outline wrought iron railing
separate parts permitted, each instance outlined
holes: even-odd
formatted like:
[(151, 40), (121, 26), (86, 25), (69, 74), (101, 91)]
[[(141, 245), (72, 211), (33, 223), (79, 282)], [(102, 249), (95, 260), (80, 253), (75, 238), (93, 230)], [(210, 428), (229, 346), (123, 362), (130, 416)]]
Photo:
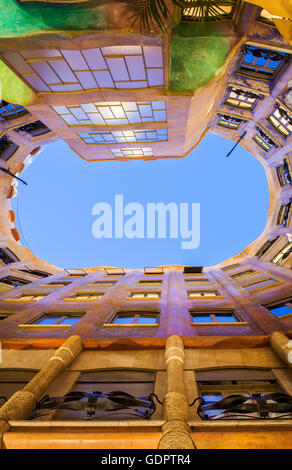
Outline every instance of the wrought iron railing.
[(197, 413), (202, 420), (220, 420), (249, 419), (279, 419), (288, 418), (292, 419), (292, 396), (284, 393), (272, 393), (264, 395), (256, 393), (251, 395), (242, 395), (234, 394), (221, 399), (210, 404), (207, 404), (204, 398), (200, 396), (193, 401), (190, 406), (192, 406), (197, 402), (199, 402)]
[(163, 404), (153, 392), (148, 397), (136, 397), (125, 392), (121, 391), (115, 391), (107, 393), (103, 393), (99, 391), (95, 391), (90, 393), (75, 391), (77, 392), (71, 392), (61, 397), (51, 397), (48, 395), (44, 396), (37, 404), (32, 414), (31, 419), (46, 415), (52, 411), (69, 410), (79, 412), (85, 412), (82, 418), (90, 420), (92, 419), (105, 418), (110, 415), (113, 415), (122, 411), (129, 415), (141, 418), (148, 419), (153, 415), (156, 410), (156, 406), (155, 399), (159, 404)]

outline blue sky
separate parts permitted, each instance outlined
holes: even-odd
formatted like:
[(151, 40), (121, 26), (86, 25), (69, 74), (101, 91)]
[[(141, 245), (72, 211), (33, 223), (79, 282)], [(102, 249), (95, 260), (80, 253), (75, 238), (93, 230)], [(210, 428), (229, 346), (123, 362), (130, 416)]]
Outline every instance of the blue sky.
[[(26, 187), (19, 182), (18, 201), (18, 211), (23, 235), (35, 255), (55, 265), (66, 268), (76, 268), (107, 265), (129, 268), (170, 264), (210, 266), (221, 262), (238, 253), (261, 234), (266, 224), (268, 205), (268, 186), (263, 166), (240, 145), (227, 160), (226, 155), (233, 145), (232, 141), (214, 135), (208, 134), (196, 149), (183, 159), (167, 159), (151, 161), (109, 162), (86, 162), (79, 157), (63, 142), (51, 143), (21, 175), (30, 184)], [(114, 206), (115, 194), (124, 194), (124, 203), (139, 202), (146, 209), (146, 204), (151, 202), (200, 203), (200, 245), (196, 250), (181, 249), (181, 239), (126, 239), (95, 239), (92, 234), (92, 225), (97, 217), (92, 215), (92, 208), (96, 203), (105, 202)], [(17, 212), (16, 197), (12, 202), (13, 209)], [(20, 230), (17, 219), (16, 227)]]

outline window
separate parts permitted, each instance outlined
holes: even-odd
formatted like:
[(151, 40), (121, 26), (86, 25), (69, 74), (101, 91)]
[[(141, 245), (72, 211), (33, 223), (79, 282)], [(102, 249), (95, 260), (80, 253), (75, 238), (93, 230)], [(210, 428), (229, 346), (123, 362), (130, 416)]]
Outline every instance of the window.
[(221, 19), (224, 20), (228, 19), (232, 17), (236, 2), (235, 0), (219, 0), (215, 5), (214, 2), (211, 6), (207, 5), (207, 6), (199, 4), (199, 6), (195, 6), (184, 8), (182, 10), (182, 21), (196, 21), (200, 22), (204, 19), (207, 19), (207, 21), (217, 21)]
[(115, 285), (117, 281), (102, 281), (96, 280), (98, 281), (94, 281), (91, 285), (90, 283), (89, 286), (101, 286), (108, 287), (113, 286)]
[(190, 291), (188, 292), (188, 296), (190, 299), (201, 298), (205, 298), (220, 297), (220, 295), (218, 291)]
[(120, 312), (115, 315), (115, 316), (112, 322), (112, 324), (121, 325), (149, 325), (158, 324), (158, 319), (159, 313), (157, 312)]
[(6, 265), (19, 261), (19, 259), (7, 248), (1, 248), (0, 251), (0, 266), (2, 262), (2, 264)]
[(291, 212), (291, 205), (292, 201), (290, 199), (290, 202), (284, 205), (281, 205), (278, 215), (277, 221), (277, 225), (281, 225), (282, 227), (286, 227), (289, 225)]
[(286, 138), (287, 137), (292, 133), (292, 113), (282, 107), (282, 106), (278, 106), (274, 111), (268, 118), (268, 120), (278, 132)]
[(246, 122), (243, 119), (237, 118), (236, 117), (224, 114), (219, 114), (218, 125), (224, 127), (235, 130), (239, 128), (239, 127), (242, 122)]
[(277, 317), (281, 317), (285, 315), (291, 315), (292, 313), (292, 299), (290, 299), (274, 305), (273, 306), (267, 305), (263, 306), (268, 309)]
[(278, 51), (268, 50), (270, 49), (255, 47), (257, 46), (245, 45), (244, 50), (243, 56), (238, 72), (241, 74), (246, 75), (252, 78), (268, 80), (272, 80), (275, 74), (279, 69), (282, 63), (287, 60), (287, 54)]
[(290, 242), (285, 245), (285, 247), (270, 261), (273, 263), (277, 265), (280, 265), (284, 263), (292, 253), (292, 242)]
[(44, 287), (54, 287), (59, 288), (64, 287), (70, 285), (72, 281), (53, 281), (48, 284), (43, 284)]
[(144, 274), (147, 275), (163, 275), (164, 273), (164, 269), (160, 267), (145, 267), (144, 270)]
[(0, 311), (0, 321), (6, 319), (9, 315), (10, 314), (1, 313)]
[[(277, 400), (277, 396), (265, 397), (265, 395), (272, 394), (281, 393), (282, 391), (272, 371), (263, 369), (216, 369), (196, 372), (196, 376), (200, 394), (204, 401), (198, 409), (199, 416), (203, 419), (240, 419), (263, 418), (273, 418), (280, 415), (285, 415), (286, 410), (284, 405), (283, 412), (275, 401)], [(229, 401), (221, 403), (221, 399), (229, 397)], [(217, 409), (216, 402), (219, 402)]]
[(87, 272), (83, 269), (65, 269), (65, 272), (69, 275), (67, 276), (75, 277), (80, 278), (78, 277), (83, 277), (87, 275)]
[(203, 283), (210, 282), (210, 280), (204, 277), (197, 277), (199, 278), (195, 278), (185, 279), (185, 283), (191, 283), (189, 284), (196, 283)]
[(225, 311), (220, 311), (216, 312), (217, 311), (209, 313), (201, 312), (191, 312), (192, 320), (193, 323), (199, 323), (197, 324), (206, 323), (235, 323), (239, 321), (237, 317), (234, 313), (235, 312)]
[(37, 136), (45, 134), (51, 131), (50, 130), (45, 124), (38, 120), (24, 125), (15, 129), (13, 129), (17, 132), (25, 132), (33, 136)]
[(272, 278), (268, 278), (249, 285), (248, 286), (244, 286), (244, 288), (250, 292), (254, 292), (254, 291), (269, 287), (275, 285), (279, 284), (279, 281)]
[(104, 268), (106, 275), (113, 276), (124, 276), (126, 274), (123, 268)]
[(263, 131), (263, 130), (258, 128), (258, 132), (257, 133), (253, 138), (256, 143), (266, 152), (270, 151), (273, 148), (279, 147), (278, 146), (275, 141), (270, 138), (268, 134)]
[(238, 262), (237, 264), (229, 265), (222, 268), (220, 269), (223, 271), (227, 271), (241, 266)]
[(201, 266), (185, 266), (183, 272), (185, 274), (201, 274), (203, 269), (203, 267)]
[(23, 294), (19, 296), (14, 298), (4, 299), (7, 301), (25, 301), (29, 302), (41, 300), (49, 294)]
[(23, 268), (25, 269), (19, 269), (19, 271), (23, 272), (36, 276), (40, 278), (45, 278), (51, 275), (51, 274), (41, 271), (33, 269), (27, 268)]
[(24, 50), (3, 54), (6, 60), (37, 92), (72, 92), (100, 89), (132, 89), (164, 86), (164, 73), (162, 47), (158, 45), (148, 46), (118, 44), (119, 45), (77, 50), (67, 49), (63, 50), (53, 49)]
[(96, 301), (100, 299), (104, 294), (105, 293), (88, 293), (84, 292), (86, 293), (77, 293), (74, 295), (64, 299), (64, 300), (69, 301)]
[(282, 17), (280, 17), (270, 14), (267, 10), (263, 9), (262, 9), (257, 19), (259, 21), (266, 24), (271, 26), (275, 26), (273, 19), (276, 18), (282, 19)]
[(139, 284), (145, 285), (162, 284), (162, 280), (158, 279), (153, 279), (155, 280), (141, 280), (140, 279)]
[(276, 168), (277, 174), (281, 187), (282, 187), (288, 184), (292, 184), (291, 167), (290, 162), (288, 158), (284, 158), (283, 163)]
[(153, 157), (153, 153), (152, 148), (146, 147), (138, 147), (134, 148), (129, 148), (111, 149), (112, 155), (116, 158), (142, 158)]
[(74, 326), (84, 315), (84, 313), (74, 313), (60, 312), (56, 312), (54, 313), (47, 313), (30, 323), (31, 324), (42, 326), (50, 326), (54, 325), (69, 326)]
[(231, 279), (232, 278), (235, 280), (240, 279), (240, 278), (248, 276), (252, 274), (255, 274), (255, 271), (251, 270), (245, 270), (247, 271), (243, 271), (239, 273), (237, 273), (233, 275), (231, 275)]
[(160, 292), (131, 292), (131, 295), (130, 293), (129, 298), (134, 299), (160, 299)]
[(135, 124), (147, 122), (167, 122), (165, 101), (139, 101), (137, 102), (99, 102), (76, 105), (58, 106), (53, 106), (54, 110), (60, 115), (69, 126), (84, 125), (118, 126)]
[(5, 370), (0, 370), (0, 395), (5, 396), (7, 400), (17, 391), (23, 389), (28, 382), (30, 382), (36, 373), (36, 371), (7, 369), (3, 369)]
[(137, 130), (117, 131), (97, 132), (83, 133), (79, 133), (79, 135), (86, 144), (96, 144), (119, 143), (144, 142), (151, 142), (168, 141), (168, 133), (167, 129), (158, 129), (154, 130), (148, 129), (143, 130)]
[(276, 238), (272, 240), (268, 240), (258, 251), (255, 256), (259, 257), (261, 259), (272, 247), (279, 238), (279, 236), (276, 237)]
[(7, 137), (8, 136), (4, 136), (0, 138), (0, 159), (6, 161), (8, 161), (13, 155), (19, 147), (19, 146), (10, 141)]
[(257, 94), (249, 91), (244, 90), (234, 87), (230, 87), (228, 91), (228, 96), (226, 99), (225, 104), (229, 105), (230, 106), (244, 109), (248, 110), (252, 110), (254, 107), (257, 101), (260, 97), (261, 96)]
[(14, 119), (25, 115), (29, 112), (24, 108), (22, 106), (10, 103), (4, 100), (0, 101), (0, 117), (6, 120), (12, 120)]
[(16, 288), (30, 283), (31, 281), (11, 276), (7, 276), (7, 277), (0, 279), (0, 284), (4, 284), (12, 286)]
[[(131, 420), (144, 418), (147, 412), (153, 412), (153, 408), (150, 400), (148, 400), (150, 394), (154, 392), (155, 373), (148, 371), (129, 370), (115, 370), (93, 371), (83, 372), (75, 383), (71, 391), (74, 395), (71, 403), (67, 398), (65, 403), (57, 405), (53, 410), (53, 415), (51, 418), (52, 406), (48, 406), (47, 411), (43, 406), (39, 411), (41, 417), (48, 412), (48, 419), (61, 420), (71, 420), (69, 421), (83, 420), (87, 418), (87, 411), (88, 395), (95, 393), (99, 396), (91, 403), (90, 410), (92, 413), (92, 419), (115, 420)], [(136, 402), (131, 406), (129, 403), (129, 397), (120, 396), (120, 401), (111, 401), (110, 397), (113, 392), (128, 394), (138, 399), (141, 399), (141, 405)], [(77, 401), (78, 392), (86, 394), (86, 397), (79, 396)], [(123, 401), (125, 397), (128, 402), (123, 405)], [(99, 406), (95, 407), (96, 401)]]

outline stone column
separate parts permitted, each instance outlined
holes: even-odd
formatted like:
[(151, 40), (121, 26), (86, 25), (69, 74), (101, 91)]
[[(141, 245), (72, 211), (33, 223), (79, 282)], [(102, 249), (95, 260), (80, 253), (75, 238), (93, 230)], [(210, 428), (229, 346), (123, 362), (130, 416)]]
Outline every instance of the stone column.
[(0, 409), (0, 448), (3, 448), (3, 433), (8, 431), (10, 429), (9, 420), (21, 420), (29, 418), (38, 400), (40, 399), (47, 388), (60, 372), (66, 369), (82, 350), (82, 341), (80, 337), (75, 335), (68, 338), (64, 343), (48, 361), (44, 368), (37, 373), (34, 377), (23, 389), (18, 391), (10, 397), (10, 398)]
[(291, 368), (292, 368), (292, 340), (289, 340), (289, 339), (286, 335), (281, 332), (275, 332), (271, 334), (270, 339), (270, 343), (271, 347), (276, 354)]
[(162, 428), (162, 435), (158, 449), (194, 449), (195, 446), (190, 435), (191, 430), (187, 423), (189, 416), (189, 406), (185, 395), (184, 384), (184, 345), (181, 337), (177, 335), (172, 335), (167, 338), (165, 354), (167, 375), (166, 394), (163, 403), (163, 411), (166, 422)]

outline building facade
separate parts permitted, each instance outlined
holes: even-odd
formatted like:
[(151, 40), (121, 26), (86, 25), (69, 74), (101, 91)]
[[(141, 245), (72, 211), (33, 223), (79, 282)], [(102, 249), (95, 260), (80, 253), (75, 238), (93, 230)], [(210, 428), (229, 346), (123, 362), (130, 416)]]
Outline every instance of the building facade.
[[(15, 23), (4, 17), (0, 35), (0, 77), (3, 98), (0, 109), (0, 336), (2, 348), (0, 367), (0, 440), (3, 448), (187, 448), (274, 448), (290, 448), (292, 433), (292, 308), (292, 97), (292, 44), (289, 38), (290, 16), (279, 3), (277, 12), (266, 10), (264, 0), (252, 2), (222, 1), (223, 15), (201, 24), (194, 8), (179, 9), (169, 0), (169, 28), (163, 33), (154, 23), (151, 31), (139, 30), (139, 22), (126, 29), (134, 7), (126, 3), (76, 2), (74, 19), (66, 14), (69, 2), (60, 2), (60, 6), (23, 1), (21, 7), (11, 0), (7, 4), (7, 16), (12, 5), (17, 15), (34, 12), (35, 30), (24, 15)], [(5, 169), (18, 176), (45, 145), (62, 139), (87, 162), (141, 159), (148, 160), (187, 157), (208, 131), (239, 143), (264, 165), (269, 186), (270, 196), (266, 227), (262, 235), (239, 254), (214, 267), (165, 266), (128, 269), (107, 266), (65, 270), (39, 259), (22, 246), (10, 202), (17, 193), (17, 182)], [(62, 22), (54, 16), (59, 9)]]

